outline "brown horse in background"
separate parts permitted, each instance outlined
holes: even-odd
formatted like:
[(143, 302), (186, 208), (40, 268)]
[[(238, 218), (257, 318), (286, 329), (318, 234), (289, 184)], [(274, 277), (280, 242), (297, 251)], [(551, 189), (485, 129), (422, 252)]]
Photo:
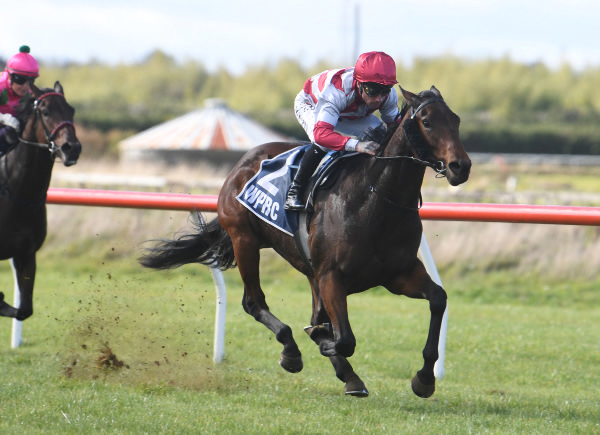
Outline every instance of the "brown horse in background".
[(23, 320), (31, 316), (33, 312), (33, 292), (36, 269), (36, 253), (44, 242), (47, 232), (46, 196), (56, 155), (60, 158), (66, 167), (76, 164), (81, 151), (81, 145), (76, 136), (73, 123), (74, 109), (66, 102), (62, 86), (57, 81), (53, 88), (39, 89), (32, 85), (32, 95), (22, 102), (18, 110), (18, 117), (23, 128), (20, 141), (13, 150), (0, 158), (0, 260), (11, 259), (20, 295), (19, 307), (12, 307), (4, 301), (4, 294), (0, 291), (0, 315)]
[(417, 255), (422, 233), (422, 225), (418, 209), (421, 202), (421, 188), (426, 167), (432, 167), (452, 185), (464, 183), (469, 177), (471, 162), (459, 139), (459, 117), (451, 111), (436, 88), (416, 94), (401, 89), (405, 102), (401, 121), (379, 156), (359, 155), (349, 159), (342, 165), (336, 183), (317, 191), (309, 227), (309, 248), (312, 264), (306, 261), (292, 237), (276, 229), (249, 212), (236, 198), (248, 180), (256, 174), (263, 160), (269, 159), (298, 145), (291, 143), (268, 143), (252, 149), (236, 165), (225, 180), (218, 199), (218, 218), (206, 224), (199, 224), (198, 231), (173, 240), (163, 240), (139, 260), (145, 267), (168, 268), (196, 262), (227, 269), (237, 264), (244, 286), (243, 306), (245, 311), (272, 331), (283, 346), (280, 365), (289, 372), (299, 372), (303, 367), (301, 354), (289, 326), (280, 321), (269, 309), (259, 279), (260, 248), (272, 248), (307, 277), (312, 289), (313, 308), (310, 326), (304, 329), (319, 347), (321, 354), (330, 358), (338, 378), (344, 382), (346, 395), (367, 396), (368, 391), (347, 360), (355, 352), (356, 340), (348, 319), (347, 296), (381, 285), (394, 294), (428, 300), (431, 314), (428, 337), (423, 351), (424, 365), (412, 379), (412, 389), (419, 397), (430, 397), (435, 391), (434, 365), (438, 357), (438, 340), (447, 297), (443, 288), (433, 282)]

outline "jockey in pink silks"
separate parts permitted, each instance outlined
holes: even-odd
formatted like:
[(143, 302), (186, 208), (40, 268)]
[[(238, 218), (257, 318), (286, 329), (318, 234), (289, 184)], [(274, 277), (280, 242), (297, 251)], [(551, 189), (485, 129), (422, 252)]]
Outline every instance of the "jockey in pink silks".
[[(395, 61), (386, 53), (374, 51), (361, 54), (354, 67), (325, 71), (310, 78), (296, 97), (294, 107), (296, 116), (313, 144), (304, 154), (296, 174), (288, 192), (285, 206), (285, 210), (304, 210), (305, 206), (303, 200), (305, 185), (328, 150), (339, 150), (354, 151), (375, 155), (381, 145), (371, 140), (359, 140), (365, 132), (397, 121), (400, 112), (398, 106), (398, 96), (392, 86), (397, 83)], [(381, 119), (372, 114), (379, 109)]]
[(5, 71), (0, 74), (0, 156), (11, 150), (18, 142), (20, 126), (15, 113), (21, 99), (31, 91), (31, 87), (39, 74), (39, 66), (34, 57), (29, 54), (30, 50), (29, 46), (21, 46), (19, 52), (11, 57), (7, 62)]

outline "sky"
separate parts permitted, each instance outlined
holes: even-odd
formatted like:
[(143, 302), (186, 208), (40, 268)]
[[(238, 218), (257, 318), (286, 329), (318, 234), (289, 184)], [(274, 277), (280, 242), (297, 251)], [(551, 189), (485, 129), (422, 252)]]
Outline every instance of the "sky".
[(234, 74), (241, 74), (250, 66), (274, 64), (284, 59), (296, 60), (308, 68), (323, 60), (340, 67), (351, 66), (362, 51), (383, 50), (408, 67), (416, 57), (452, 55), (471, 60), (509, 58), (513, 61), (527, 63), (542, 62), (553, 69), (566, 64), (577, 70), (600, 66), (600, 2), (595, 0), (279, 0), (13, 0), (3, 5), (0, 32), (0, 58), (6, 59), (17, 52), (20, 45), (28, 44), (39, 61), (84, 63), (95, 61), (111, 64), (139, 62), (158, 49), (180, 61), (192, 60), (201, 63), (211, 72), (223, 67)]

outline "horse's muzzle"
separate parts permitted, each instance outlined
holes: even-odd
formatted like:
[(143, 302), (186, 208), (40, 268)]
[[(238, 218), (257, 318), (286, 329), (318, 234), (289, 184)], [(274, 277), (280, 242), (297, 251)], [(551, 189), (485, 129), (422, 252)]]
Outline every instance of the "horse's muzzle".
[(448, 163), (447, 167), (446, 176), (449, 182), (452, 186), (456, 186), (461, 184), (467, 181), (469, 177), (472, 163), (470, 159), (465, 159), (463, 160), (455, 160)]
[(81, 143), (77, 141), (78, 142), (67, 142), (58, 148), (58, 154), (60, 158), (63, 162), (64, 166), (68, 167), (76, 164), (81, 153), (82, 148)]

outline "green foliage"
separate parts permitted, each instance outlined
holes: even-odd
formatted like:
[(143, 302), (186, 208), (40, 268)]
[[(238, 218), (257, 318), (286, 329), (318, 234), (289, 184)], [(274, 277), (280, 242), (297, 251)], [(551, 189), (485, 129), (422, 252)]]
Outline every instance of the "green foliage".
[[(514, 62), (507, 58), (471, 61), (451, 56), (435, 58), (416, 58), (410, 67), (398, 63), (398, 78), (401, 86), (416, 93), (434, 85), (440, 90), (449, 104), (462, 118), (467, 148), (473, 151), (570, 153), (599, 154), (600, 128), (589, 128), (600, 123), (600, 68), (591, 68), (576, 72), (566, 64), (557, 70), (551, 70), (542, 64), (527, 65)], [(264, 64), (251, 66), (242, 74), (235, 76), (224, 69), (209, 73), (201, 62), (189, 61), (180, 65), (164, 52), (156, 51), (138, 64), (103, 65), (98, 63), (58, 65), (43, 65), (39, 82), (49, 87), (57, 78), (64, 84), (70, 101), (78, 109), (77, 120), (85, 125), (106, 130), (117, 128), (139, 131), (202, 106), (206, 98), (223, 98), (230, 106), (283, 133), (304, 139), (305, 135), (297, 123), (292, 110), (294, 98), (308, 77), (324, 69), (342, 67), (323, 62), (306, 71), (296, 60), (284, 59), (274, 65)]]
[(554, 123), (544, 122), (512, 122), (508, 123), (496, 122), (489, 122), (485, 123), (465, 123), (464, 127), (461, 132), (461, 138), (467, 152), (491, 152), (549, 154), (600, 154), (600, 125), (593, 123), (588, 124), (559, 122)]

